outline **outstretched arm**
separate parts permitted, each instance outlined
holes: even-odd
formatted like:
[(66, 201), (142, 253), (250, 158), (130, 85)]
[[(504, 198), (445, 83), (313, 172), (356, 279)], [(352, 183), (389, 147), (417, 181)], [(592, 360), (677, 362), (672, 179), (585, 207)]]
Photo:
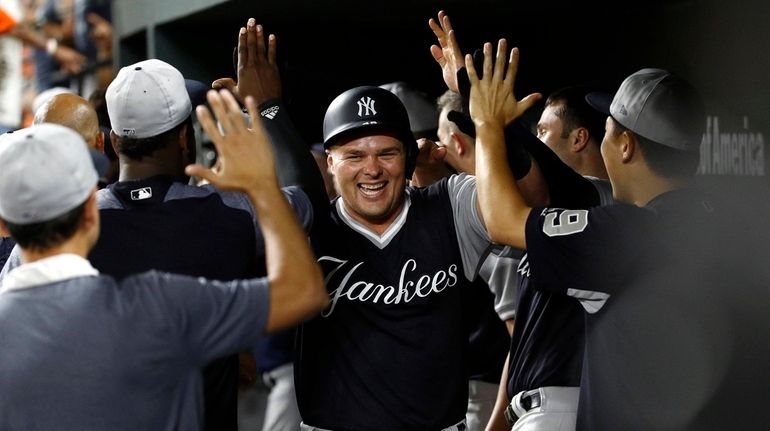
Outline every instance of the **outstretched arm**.
[(507, 392), (509, 363), (510, 359), (510, 352), (506, 358), (501, 374), (496, 401), (488, 423), (485, 428), (485, 431), (508, 431), (510, 428), (505, 417), (505, 411), (510, 402)]
[(441, 68), (443, 77), (446, 84), (449, 89), (455, 92), (459, 92), (457, 77), (458, 71), (464, 67), (464, 61), (449, 18), (443, 10), (438, 13), (438, 20), (430, 19), (429, 26), (437, 38), (438, 45), (433, 44), (430, 48), (433, 57)]
[(476, 158), (478, 205), (491, 239), (495, 242), (509, 245), (521, 249), (526, 249), (525, 224), (531, 208), (527, 205), (519, 190), (507, 161), (504, 131), (507, 123), (519, 117), (540, 98), (540, 94), (531, 94), (520, 101), (516, 100), (514, 93), (514, 84), (518, 60), (518, 48), (511, 49), (509, 65), (505, 66), (506, 41), (502, 38), (498, 44), (497, 54), (493, 66), (492, 55), (492, 45), (488, 42), (484, 46), (483, 78), (479, 78), (470, 55), (465, 57), (466, 66), (471, 84), (470, 103), (470, 113), (476, 128)]
[(270, 287), (270, 311), (266, 327), (267, 332), (294, 326), (324, 308), (328, 302), (320, 269), (310, 248), (306, 237), (279, 187), (272, 150), (267, 136), (262, 128), (260, 118), (253, 97), (246, 97), (246, 103), (253, 127), (248, 129), (236, 99), (226, 89), (220, 92), (210, 91), (206, 97), (221, 127), (223, 134), (218, 129), (210, 111), (204, 106), (197, 107), (197, 114), (206, 133), (212, 138), (219, 155), (219, 164), (216, 171), (197, 165), (189, 165), (186, 170), (187, 174), (201, 177), (224, 190), (243, 191), (249, 198), (258, 216), (265, 243), (268, 279)]
[[(467, 115), (470, 92), (470, 83), (467, 73), (464, 69), (464, 60), (448, 16), (442, 10), (438, 16), (438, 21), (431, 19), (429, 25), (438, 39), (439, 45), (432, 45), (431, 51), (434, 58), (441, 67), (445, 83), (451, 90), (460, 93), (462, 100), (463, 112), (451, 111), (449, 119), (457, 124), (460, 129), (470, 136), (475, 136), (474, 124)], [(518, 125), (513, 121), (514, 117), (506, 118), (505, 138), (507, 147), (508, 162), (512, 169), (513, 175), (528, 203), (532, 205), (548, 205), (548, 189), (541, 173), (537, 162), (532, 160), (526, 149), (518, 142), (512, 132)], [(483, 54), (480, 50), (476, 50), (473, 55), (474, 64), (477, 71), (481, 72), (483, 60)]]
[(228, 88), (241, 102), (248, 96), (253, 97), (258, 107), (264, 127), (271, 140), (278, 170), (277, 174), (281, 186), (299, 186), (305, 191), (313, 205), (315, 215), (328, 214), (328, 199), (323, 184), (323, 180), (307, 145), (297, 131), (281, 98), (282, 91), (280, 75), (277, 60), (277, 37), (270, 33), (266, 43), (263, 27), (250, 18), (246, 26), (240, 29), (238, 37), (237, 56), (237, 83), (229, 78), (218, 79), (212, 84), (213, 88)]
[(11, 30), (9, 34), (17, 38), (23, 42), (36, 48), (47, 51), (62, 67), (66, 71), (71, 74), (77, 74), (87, 62), (87, 58), (74, 49), (60, 44), (55, 39), (47, 38), (41, 34), (23, 25), (18, 25)]
[(237, 46), (237, 82), (230, 78), (222, 78), (215, 80), (212, 84), (213, 89), (228, 89), (236, 98), (243, 105), (246, 96), (252, 96), (259, 108), (263, 103), (276, 99), (280, 99), (282, 94), (280, 75), (276, 60), (277, 54), (277, 37), (271, 33), (268, 37), (268, 42), (266, 48), (263, 27), (257, 24), (254, 18), (250, 18), (247, 22), (246, 27), (240, 27)]

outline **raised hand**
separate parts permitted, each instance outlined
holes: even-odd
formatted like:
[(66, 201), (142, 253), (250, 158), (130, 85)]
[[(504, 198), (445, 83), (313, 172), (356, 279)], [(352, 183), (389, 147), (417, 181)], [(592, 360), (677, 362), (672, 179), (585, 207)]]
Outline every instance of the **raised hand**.
[(432, 45), (430, 48), (432, 55), (441, 68), (444, 81), (449, 89), (455, 92), (459, 92), (456, 74), (464, 66), (462, 54), (458, 44), (449, 18), (443, 10), (438, 13), (438, 22), (432, 18), (429, 21), (429, 26), (438, 39), (438, 45)]
[(257, 105), (272, 99), (281, 98), (281, 84), (280, 75), (276, 59), (277, 37), (270, 33), (266, 44), (262, 26), (256, 24), (254, 18), (249, 18), (246, 27), (242, 27), (239, 32), (237, 53), (238, 57), (237, 66), (237, 83), (230, 78), (223, 78), (215, 80), (212, 84), (213, 89), (229, 89), (242, 104), (247, 96), (253, 97)]
[(105, 57), (111, 55), (112, 50), (113, 28), (112, 24), (107, 20), (95, 13), (89, 13), (86, 19), (92, 25), (92, 29), (90, 36), (97, 47), (99, 54)]
[(492, 56), (492, 43), (485, 43), (484, 48), (483, 78), (479, 78), (471, 56), (467, 55), (465, 59), (465, 64), (471, 84), (470, 105), (470, 114), (476, 126), (491, 123), (503, 127), (520, 116), (528, 109), (542, 96), (538, 93), (533, 93), (518, 101), (513, 93), (519, 58), (519, 48), (512, 48), (507, 68), (505, 54), (508, 48), (505, 39), (499, 39), (497, 52), (493, 65)]
[(419, 151), (414, 172), (412, 176), (411, 185), (418, 187), (425, 187), (451, 174), (444, 161), (446, 154), (446, 148), (438, 145), (429, 139), (422, 138), (417, 141)]
[[(247, 96), (245, 102), (252, 124), (252, 128), (248, 128), (238, 103), (229, 90), (213, 91), (207, 92), (207, 99), (215, 117), (204, 105), (198, 106), (196, 112), (204, 130), (214, 143), (218, 154), (217, 169), (209, 169), (199, 165), (190, 165), (186, 167), (186, 173), (191, 176), (198, 176), (224, 190), (235, 190), (250, 193), (257, 193), (266, 186), (278, 190), (278, 182), (275, 171), (275, 165), (271, 145), (261, 125), (261, 120), (254, 97)], [(221, 126), (221, 133), (216, 124), (217, 120)]]

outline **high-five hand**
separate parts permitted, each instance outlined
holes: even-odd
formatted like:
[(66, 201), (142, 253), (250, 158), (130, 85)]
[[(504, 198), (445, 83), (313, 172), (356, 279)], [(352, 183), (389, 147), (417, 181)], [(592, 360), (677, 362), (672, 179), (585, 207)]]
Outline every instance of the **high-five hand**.
[(223, 78), (215, 80), (212, 84), (213, 89), (229, 89), (241, 103), (248, 96), (254, 97), (257, 106), (267, 101), (281, 97), (281, 83), (278, 65), (276, 60), (277, 48), (277, 37), (273, 34), (269, 34), (266, 45), (263, 27), (255, 22), (254, 18), (249, 18), (246, 27), (242, 27), (239, 31), (237, 53), (237, 83), (230, 78)]
[[(218, 154), (218, 162), (216, 170), (208, 169), (200, 165), (191, 165), (186, 168), (186, 174), (200, 177), (220, 188), (227, 190), (235, 190), (252, 193), (257, 192), (266, 187), (278, 188), (278, 183), (271, 145), (261, 125), (260, 117), (253, 97), (246, 97), (246, 104), (252, 123), (252, 128), (248, 128), (239, 106), (233, 95), (228, 90), (215, 91), (208, 91), (207, 98), (216, 120), (205, 106), (198, 106), (196, 112), (204, 130), (214, 143)], [(222, 134), (216, 124), (217, 120), (221, 126)]]
[(448, 16), (446, 15), (444, 11), (440, 11), (438, 15), (438, 21), (431, 18), (429, 21), (429, 26), (436, 36), (439, 44), (431, 46), (431, 53), (433, 57), (442, 69), (442, 74), (447, 87), (454, 92), (459, 92), (457, 80), (457, 71), (464, 67), (463, 58)]
[(500, 39), (494, 64), (492, 60), (492, 43), (485, 43), (484, 50), (483, 78), (479, 78), (471, 56), (466, 54), (465, 64), (471, 84), (470, 107), (470, 113), (473, 120), (476, 125), (493, 122), (502, 127), (519, 117), (542, 96), (538, 93), (533, 93), (518, 101), (514, 94), (514, 84), (518, 66), (519, 56), (518, 48), (512, 48), (507, 68), (505, 54), (508, 48), (505, 39)]

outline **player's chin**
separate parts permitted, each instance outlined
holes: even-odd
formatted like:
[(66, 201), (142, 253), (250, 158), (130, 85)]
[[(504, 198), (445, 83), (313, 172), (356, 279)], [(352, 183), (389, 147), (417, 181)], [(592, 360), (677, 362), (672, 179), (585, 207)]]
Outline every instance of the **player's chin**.
[(392, 209), (391, 201), (386, 199), (370, 200), (372, 199), (363, 199), (358, 202), (358, 206), (360, 213), (370, 220), (380, 220), (388, 217)]

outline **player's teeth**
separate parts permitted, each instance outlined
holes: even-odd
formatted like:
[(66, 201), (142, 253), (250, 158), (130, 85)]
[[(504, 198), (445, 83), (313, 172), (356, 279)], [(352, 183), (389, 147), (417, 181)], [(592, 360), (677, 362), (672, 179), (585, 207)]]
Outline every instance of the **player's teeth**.
[(383, 183), (381, 184), (374, 185), (372, 184), (361, 184), (361, 188), (372, 191), (374, 190), (378, 190), (384, 187), (385, 184)]
[(371, 196), (375, 196), (385, 187), (385, 183), (378, 184), (360, 184), (359, 187), (363, 194)]

